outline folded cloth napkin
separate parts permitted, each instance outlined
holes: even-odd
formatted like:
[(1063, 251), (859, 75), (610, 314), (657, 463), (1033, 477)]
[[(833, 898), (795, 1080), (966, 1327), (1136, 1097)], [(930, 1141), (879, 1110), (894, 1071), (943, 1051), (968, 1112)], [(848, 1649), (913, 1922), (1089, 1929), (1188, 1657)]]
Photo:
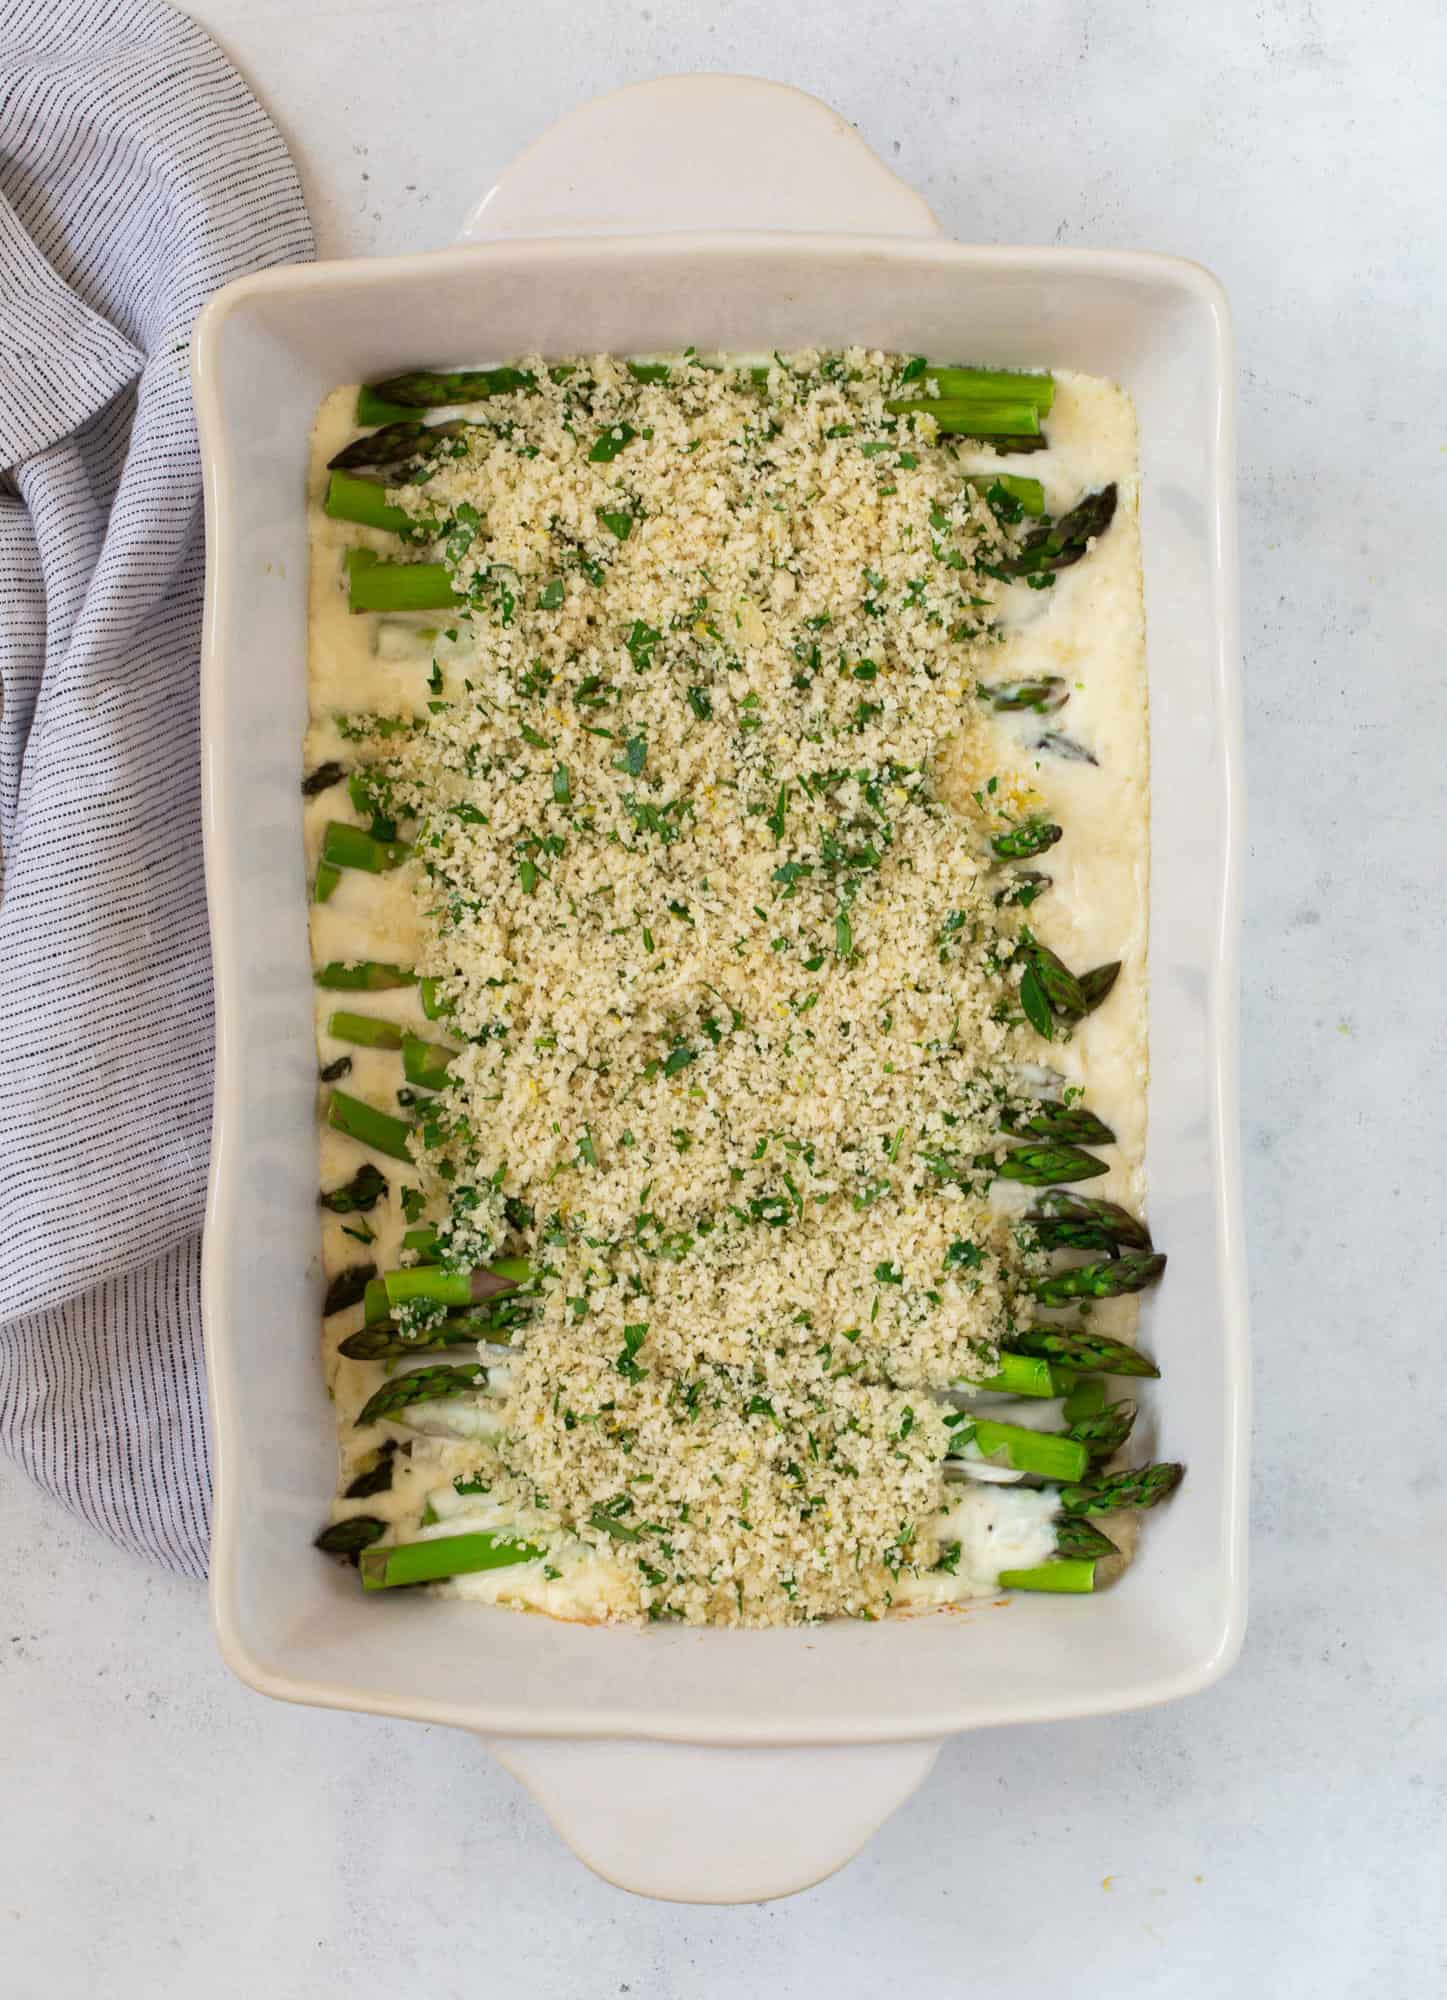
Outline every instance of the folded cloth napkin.
[(123, 1546), (195, 1575), (207, 1567), (209, 1479), (199, 1301), (199, 1243), (211, 1102), (211, 1002), (199, 818), (197, 676), (203, 569), (201, 474), (187, 368), (190, 327), (206, 297), (235, 276), (313, 253), (299, 182), (280, 137), (208, 35), (159, 0), (7, 0), (0, 12), (0, 1440), (39, 1482)]

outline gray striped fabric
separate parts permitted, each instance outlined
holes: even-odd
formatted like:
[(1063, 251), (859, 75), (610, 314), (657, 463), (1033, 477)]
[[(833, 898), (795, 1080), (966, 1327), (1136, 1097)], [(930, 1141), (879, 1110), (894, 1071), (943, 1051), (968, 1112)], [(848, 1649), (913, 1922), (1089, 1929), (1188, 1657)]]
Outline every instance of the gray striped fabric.
[(0, 1440), (38, 1481), (125, 1547), (196, 1575), (207, 1566), (209, 1483), (199, 1301), (199, 1250), (211, 1098), (210, 982), (199, 828), (197, 686), (203, 555), (200, 466), (187, 377), (189, 328), (206, 297), (234, 276), (313, 253), (297, 177), (280, 139), (226, 59), (199, 27), (157, 0), (4, 0), (0, 7)]

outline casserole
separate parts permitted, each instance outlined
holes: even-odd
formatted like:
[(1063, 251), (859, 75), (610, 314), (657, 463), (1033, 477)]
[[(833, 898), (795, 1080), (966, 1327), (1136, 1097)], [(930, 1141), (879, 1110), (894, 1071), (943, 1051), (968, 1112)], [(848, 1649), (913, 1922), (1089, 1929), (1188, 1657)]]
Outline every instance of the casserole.
[[(594, 1867), (633, 1888), (699, 1900), (749, 1900), (803, 1886), (838, 1864), (925, 1773), (943, 1735), (972, 1726), (1117, 1711), (1203, 1688), (1235, 1658), (1244, 1622), (1245, 1321), (1235, 1126), (1235, 931), (1240, 828), (1231, 358), (1225, 300), (1199, 268), (1147, 255), (960, 247), (941, 238), (924, 210), (822, 105), (749, 79), (684, 77), (623, 91), (566, 119), (478, 206), (464, 247), (422, 257), (277, 269), (227, 287), (197, 321), (193, 365), (206, 485), (209, 560), (201, 716), (206, 844), (217, 997), (217, 1087), (204, 1284), (218, 1480), (211, 1599), (224, 1657), (255, 1688), (286, 1698), (451, 1723), (491, 1737)], [(1024, 367), (1067, 367), (1117, 378), (1134, 396), (1141, 430), (1142, 538), (1153, 721), (1150, 1217), (1172, 1250), (1171, 1276), (1144, 1329), (1170, 1386), (1145, 1414), (1152, 1453), (1188, 1461), (1191, 1478), (1120, 1585), (1097, 1598), (984, 1604), (964, 1615), (750, 1632), (573, 1628), (445, 1601), (369, 1602), (308, 1550), (316, 1494), (331, 1485), (332, 1427), (316, 1363), (315, 1080), (298, 781), (306, 702), (306, 446), (316, 405), (331, 387), (415, 363), (582, 351), (661, 352), (695, 343), (736, 351), (853, 343)], [(611, 234), (557, 236), (569, 213)]]

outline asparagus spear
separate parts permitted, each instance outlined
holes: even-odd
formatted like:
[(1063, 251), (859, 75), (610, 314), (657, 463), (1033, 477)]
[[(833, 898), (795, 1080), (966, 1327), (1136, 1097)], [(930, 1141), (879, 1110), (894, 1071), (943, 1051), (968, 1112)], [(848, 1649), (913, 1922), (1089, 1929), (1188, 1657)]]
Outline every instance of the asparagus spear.
[(381, 841), (363, 829), (344, 822), (331, 821), (325, 829), (321, 851), (324, 862), (336, 868), (352, 868), (374, 873), (387, 872), (405, 862), (412, 852), (410, 844), (399, 840)]
[(1014, 826), (992, 837), (991, 848), (996, 858), (1003, 860), (1028, 859), (1044, 851), (1061, 839), (1064, 828), (1031, 815)]
[(460, 1574), (491, 1569), (539, 1559), (543, 1551), (519, 1539), (477, 1532), (447, 1536), (364, 1551), (360, 1559), (363, 1588), (369, 1590), (425, 1583)]
[(1042, 417), (1049, 414), (1053, 405), (1054, 387), (1053, 377), (1049, 373), (974, 368), (928, 364), (922, 372), (925, 379), (936, 384), (940, 398), (1030, 401)]
[(376, 991), (407, 987), (417, 984), (417, 975), (411, 970), (383, 962), (369, 961), (350, 962), (332, 961), (319, 968), (314, 974), (314, 983), (325, 990)]
[(1108, 1396), (1107, 1380), (1101, 1375), (1086, 1375), (1075, 1380), (1064, 1400), (1063, 1415), (1068, 1426), (1072, 1426), (1087, 1419), (1100, 1415), (1106, 1407)]
[(1185, 1467), (1180, 1463), (1162, 1462), (1127, 1470), (1111, 1476), (1095, 1479), (1088, 1485), (1075, 1485), (1062, 1488), (1060, 1498), (1061, 1509), (1068, 1515), (1089, 1515), (1129, 1509), (1144, 1510), (1158, 1505), (1173, 1493), (1184, 1477)]
[(1077, 740), (1057, 730), (1046, 730), (1034, 739), (1032, 746), (1035, 750), (1061, 759), (1098, 766), (1099, 760), (1091, 750)]
[(386, 1533), (386, 1524), (381, 1520), (363, 1515), (357, 1515), (330, 1525), (315, 1538), (314, 1546), (323, 1552), (355, 1562), (359, 1554)]
[(1045, 1360), (1021, 1354), (1000, 1352), (995, 1372), (978, 1383), (962, 1383), (955, 1386), (966, 1392), (978, 1390), (1000, 1392), (1019, 1397), (1052, 1398), (1065, 1394), (1070, 1380), (1069, 1376)]
[(376, 1265), (369, 1263), (353, 1266), (336, 1274), (329, 1283), (323, 1304), (324, 1318), (361, 1302), (367, 1284), (376, 1276)]
[(363, 1297), (364, 1325), (370, 1326), (390, 1319), (390, 1304), (387, 1297), (386, 1288), (380, 1277), (369, 1282)]
[(1044, 1187), (1096, 1177), (1109, 1171), (1107, 1164), (1070, 1144), (1040, 1144), (1023, 1146), (1008, 1152), (1003, 1160), (995, 1161), (991, 1155), (980, 1155), (976, 1165), (992, 1170), (997, 1178), (1039, 1187)]
[(385, 425), (401, 420), (415, 420), (416, 412), (410, 407), (386, 401), (373, 388), (364, 385), (359, 391), (355, 417), (357, 424), (362, 426)]
[(1126, 1253), (1112, 1260), (1085, 1264), (1032, 1281), (1032, 1290), (1037, 1301), (1046, 1306), (1059, 1306), (1077, 1299), (1098, 1299), (1121, 1296), (1141, 1291), (1159, 1280), (1166, 1266), (1165, 1254), (1153, 1253)]
[(1001, 1570), (998, 1581), (1000, 1588), (1040, 1593), (1089, 1594), (1095, 1589), (1095, 1560), (1067, 1557), (1058, 1557), (1041, 1565), (1019, 1569)]
[(346, 774), (344, 768), (337, 762), (325, 762), (303, 779), (301, 790), (304, 796), (313, 797), (339, 783)]
[(1007, 519), (1017, 520), (1023, 515), (1040, 518), (1045, 512), (1044, 490), (1040, 481), (1031, 477), (991, 471), (981, 474), (966, 475), (966, 484), (982, 492), (998, 513), (1003, 513), (1005, 506), (1009, 508)]
[(1096, 1563), (1119, 1556), (1118, 1546), (1089, 1522), (1079, 1517), (1065, 1517), (1056, 1523), (1056, 1557), (1044, 1564), (1021, 1569), (1001, 1571), (999, 1578), (1000, 1587), (1045, 1593), (1086, 1594), (1094, 1591)]
[(403, 1030), (398, 1024), (378, 1018), (343, 1010), (332, 1012), (327, 1021), (326, 1031), (331, 1037), (357, 1045), (381, 1050), (396, 1051), (403, 1046)]
[(1079, 561), (1086, 553), (1091, 542), (1106, 532), (1113, 518), (1117, 502), (1117, 487), (1113, 481), (1104, 488), (1087, 496), (1059, 520), (1033, 531), (1002, 566), (1007, 576), (1024, 577), (1056, 572)]
[(401, 1039), (404, 1074), (408, 1083), (433, 1091), (441, 1090), (448, 1078), (449, 1066), (459, 1052), (445, 1045), (428, 1041), (408, 1031)]
[(338, 1188), (320, 1196), (321, 1204), (333, 1213), (342, 1214), (370, 1212), (378, 1200), (388, 1193), (388, 1182), (374, 1165), (365, 1162), (357, 1171), (350, 1181)]
[(530, 1317), (530, 1309), (505, 1310), (511, 1302), (503, 1300), (492, 1313), (459, 1313), (418, 1334), (403, 1330), (390, 1317), (363, 1327), (339, 1343), (338, 1351), (352, 1360), (374, 1361), (396, 1359), (423, 1352), (459, 1348), (482, 1342), (497, 1346), (511, 1345), (515, 1329)]
[(357, 1098), (335, 1089), (328, 1102), (327, 1121), (330, 1127), (391, 1157), (406, 1161), (411, 1159), (409, 1140), (412, 1129), (408, 1124)]
[(1017, 870), (1009, 884), (996, 892), (993, 899), (996, 907), (1029, 907), (1052, 886), (1053, 878), (1047, 874), (1033, 870)]
[(518, 1259), (498, 1259), (493, 1267), (480, 1266), (468, 1271), (451, 1271), (432, 1264), (413, 1265), (382, 1274), (390, 1308), (410, 1301), (423, 1300), (449, 1307), (478, 1305), (512, 1291), (531, 1278), (531, 1266)]
[(1154, 1247), (1148, 1228), (1125, 1209), (1114, 1202), (1077, 1195), (1062, 1189), (1043, 1195), (1038, 1205), (1023, 1218), (1034, 1230), (1041, 1248), (1051, 1250), (1103, 1251), (1114, 1257), (1123, 1248), (1149, 1251)]
[(396, 1439), (388, 1438), (369, 1456), (365, 1469), (358, 1473), (344, 1490), (343, 1498), (354, 1499), (367, 1498), (391, 1490), (394, 1476), (394, 1461), (398, 1448)]
[(963, 395), (953, 397), (892, 399), (885, 403), (886, 412), (901, 417), (932, 419), (940, 432), (986, 440), (1009, 439), (1002, 449), (1018, 449), (1017, 441), (1041, 437), (1040, 414), (1034, 402), (1027, 399)]
[(1106, 998), (1115, 984), (1121, 969), (1121, 961), (1114, 961), (1091, 969), (1079, 976), (1079, 984), (1086, 1003), (1086, 1012), (1093, 1012)]
[(413, 371), (397, 375), (370, 386), (375, 396), (392, 405), (413, 409), (474, 402), (522, 390), (536, 389), (536, 378), (528, 372), (509, 366), (486, 370), (436, 371)]
[(1029, 1137), (1078, 1144), (1113, 1144), (1116, 1134), (1097, 1115), (1084, 1106), (1037, 1102), (1028, 1109), (1018, 1108), (1007, 1112), (1002, 1119), (1003, 1129), (1012, 1136)]
[(321, 859), (317, 867), (313, 890), (314, 900), (318, 903), (326, 903), (341, 880), (341, 871), (331, 863)]
[(370, 550), (355, 548), (346, 552), (349, 609), (353, 612), (401, 612), (449, 608), (466, 601), (464, 595), (454, 590), (448, 568), (441, 562), (389, 562), (378, 557)]
[(1137, 1406), (1133, 1400), (1125, 1399), (1090, 1415), (1081, 1417), (1070, 1423), (1068, 1435), (1073, 1439), (1084, 1444), (1092, 1461), (1108, 1459), (1129, 1439), (1137, 1414)]
[(1061, 1018), (1074, 1021), (1085, 1017), (1088, 1008), (1078, 980), (1056, 953), (1026, 932), (1022, 936), (1019, 952), (1028, 968), (1032, 970), (1054, 1013)]
[(1122, 1342), (1078, 1328), (1053, 1325), (1038, 1325), (1013, 1331), (1003, 1344), (1009, 1351), (1046, 1360), (1057, 1366), (1109, 1375), (1159, 1378), (1160, 1370), (1148, 1357)]
[(383, 427), (355, 440), (340, 451), (328, 463), (328, 471), (351, 471), (366, 467), (376, 468), (403, 465), (426, 454), (442, 441), (460, 436), (477, 427), (464, 419), (454, 419), (431, 425), (411, 417), (386, 423)]
[(484, 1386), (487, 1379), (487, 1371), (474, 1363), (466, 1365), (435, 1364), (393, 1377), (379, 1388), (363, 1407), (356, 1420), (356, 1427), (361, 1428), (425, 1401), (434, 1401), (471, 1393)]
[(970, 1416), (953, 1431), (946, 1455), (959, 1458), (964, 1456), (963, 1447), (973, 1443), (983, 1458), (1001, 1460), (1014, 1470), (1046, 1480), (1073, 1483), (1083, 1479), (1090, 1464), (1090, 1453), (1085, 1443), (1055, 1433), (1036, 1431), (1028, 1427)]
[(429, 1021), (444, 1018), (453, 1011), (451, 1003), (441, 993), (441, 981), (435, 977), (424, 977), (420, 983), (420, 999), (424, 1015)]
[(1115, 1557), (1120, 1553), (1117, 1545), (1091, 1522), (1082, 1516), (1065, 1516), (1056, 1522), (1057, 1552), (1059, 1556), (1092, 1559)]
[(411, 535), (415, 529), (421, 539), (424, 529), (405, 509), (386, 501), (386, 487), (380, 482), (345, 471), (331, 471), (323, 503), (323, 513), (331, 519), (364, 525), (400, 535)]
[(979, 686), (979, 692), (997, 712), (1027, 711), (1039, 714), (1055, 713), (1069, 701), (1070, 686), (1062, 676), (1044, 675), (1035, 678)]

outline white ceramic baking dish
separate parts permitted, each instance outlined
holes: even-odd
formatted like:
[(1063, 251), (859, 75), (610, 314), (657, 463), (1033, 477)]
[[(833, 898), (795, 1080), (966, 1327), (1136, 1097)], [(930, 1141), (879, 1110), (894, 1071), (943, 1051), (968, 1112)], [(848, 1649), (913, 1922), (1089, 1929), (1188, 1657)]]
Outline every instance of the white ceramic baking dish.
[[(612, 1879), (653, 1894), (722, 1902), (785, 1893), (837, 1867), (925, 1774), (943, 1736), (975, 1727), (1114, 1712), (1198, 1691), (1226, 1670), (1241, 1644), (1245, 1596), (1246, 1328), (1236, 1149), (1235, 955), (1241, 822), (1231, 340), (1222, 291), (1199, 267), (1154, 255), (960, 246), (817, 100), (749, 79), (692, 77), (641, 86), (582, 108), (524, 156), (473, 213), (463, 245), (438, 254), (271, 270), (227, 287), (200, 316), (192, 361), (205, 467), (208, 555), (201, 734), (219, 1050), (204, 1284), (217, 1475), (212, 1604), (225, 1659), (253, 1687), (287, 1699), (449, 1723), (481, 1734), (532, 1787), (585, 1860)], [(306, 703), (306, 455), (315, 406), (331, 387), (423, 362), (503, 360), (522, 351), (665, 351), (690, 344), (743, 351), (850, 342), (1016, 366), (1066, 366), (1116, 377), (1134, 396), (1140, 420), (1154, 768), (1149, 1182), (1152, 1224), (1172, 1263), (1143, 1331), (1165, 1370), (1148, 1416), (1153, 1449), (1189, 1463), (1189, 1477), (1119, 1586), (1095, 1599), (1020, 1598), (960, 1615), (771, 1632), (586, 1629), (424, 1596), (369, 1598), (308, 1548), (334, 1479), (333, 1425), (317, 1359), (315, 1072), (298, 779)]]

